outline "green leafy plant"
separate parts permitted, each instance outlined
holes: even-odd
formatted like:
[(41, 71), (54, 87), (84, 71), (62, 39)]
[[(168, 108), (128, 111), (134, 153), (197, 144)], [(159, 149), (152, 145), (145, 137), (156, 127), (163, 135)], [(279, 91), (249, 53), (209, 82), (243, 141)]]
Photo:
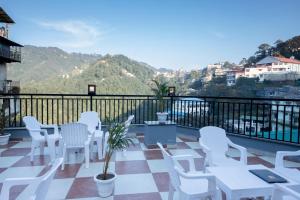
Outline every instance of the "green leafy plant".
[(4, 132), (5, 125), (6, 123), (6, 119), (4, 110), (1, 108), (0, 111), (0, 135), (5, 135)]
[(156, 87), (154, 88), (152, 88), (153, 93), (154, 91), (155, 96), (158, 101), (159, 107), (159, 111), (161, 112), (165, 111), (163, 110), (164, 106), (164, 96), (167, 96), (168, 94), (168, 87), (166, 83), (160, 83), (160, 82), (156, 80), (152, 80), (152, 82), (154, 82)]
[(130, 146), (130, 144), (134, 145), (133, 138), (128, 136), (125, 133), (125, 124), (123, 123), (117, 123), (110, 125), (110, 126), (108, 130), (109, 134), (108, 141), (108, 143), (105, 155), (104, 161), (103, 174), (101, 175), (101, 179), (104, 180), (110, 179), (109, 178), (108, 170), (110, 162), (114, 152), (123, 150)]

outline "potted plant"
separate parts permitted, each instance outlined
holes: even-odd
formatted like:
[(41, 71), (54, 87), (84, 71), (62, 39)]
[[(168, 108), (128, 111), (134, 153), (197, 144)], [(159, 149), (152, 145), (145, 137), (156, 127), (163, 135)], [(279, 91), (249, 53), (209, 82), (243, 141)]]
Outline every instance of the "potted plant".
[(11, 134), (5, 133), (4, 130), (6, 122), (6, 120), (5, 113), (3, 109), (0, 109), (0, 145), (7, 145), (9, 140), (9, 138)]
[(94, 180), (96, 183), (98, 191), (99, 196), (102, 197), (107, 197), (112, 195), (114, 190), (115, 180), (117, 176), (114, 172), (110, 171), (109, 170), (109, 166), (111, 159), (113, 155), (116, 151), (122, 151), (127, 148), (130, 144), (134, 144), (132, 138), (127, 136), (128, 135), (124, 134), (125, 128), (125, 124), (121, 123), (115, 123), (109, 127), (108, 131), (109, 137), (108, 135), (107, 146), (105, 152), (104, 162), (103, 167), (102, 173), (99, 174), (94, 176)]
[(159, 122), (165, 122), (167, 119), (168, 113), (166, 112), (164, 112), (164, 96), (167, 96), (168, 92), (168, 87), (166, 83), (160, 83), (160, 82), (156, 80), (152, 80), (155, 84), (156, 87), (154, 88), (152, 88), (152, 90), (154, 93), (157, 100), (158, 100), (159, 112), (156, 113)]

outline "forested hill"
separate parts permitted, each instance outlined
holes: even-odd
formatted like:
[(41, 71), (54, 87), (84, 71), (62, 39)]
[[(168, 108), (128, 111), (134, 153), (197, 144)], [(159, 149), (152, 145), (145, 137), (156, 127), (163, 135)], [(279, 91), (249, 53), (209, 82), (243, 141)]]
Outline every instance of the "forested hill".
[(75, 54), (69, 54), (57, 48), (49, 48), (26, 46), (24, 50), (22, 63), (9, 66), (9, 77), (14, 80), (21, 80), (21, 92), (48, 93), (87, 93), (87, 84), (97, 84), (97, 94), (151, 94), (149, 83), (152, 78), (156, 69), (144, 63), (135, 61), (123, 55), (109, 55), (103, 56), (97, 55)]
[(16, 80), (20, 80), (23, 85), (31, 81), (43, 81), (48, 78), (57, 77), (72, 70), (76, 68), (82, 68), (86, 67), (91, 63), (95, 62), (97, 59), (101, 58), (101, 55), (94, 55), (74, 53), (68, 53), (58, 48), (54, 47), (39, 47), (27, 45), (22, 48), (22, 62), (10, 64), (8, 68), (8, 79)]

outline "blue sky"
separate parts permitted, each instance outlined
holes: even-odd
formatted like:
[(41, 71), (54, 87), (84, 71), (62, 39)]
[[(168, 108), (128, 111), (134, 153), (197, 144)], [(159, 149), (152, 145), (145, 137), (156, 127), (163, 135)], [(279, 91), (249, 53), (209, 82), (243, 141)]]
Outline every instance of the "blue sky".
[(193, 69), (203, 67), (210, 63), (227, 60), (238, 63), (242, 58), (251, 56), (256, 50), (258, 45), (264, 42), (272, 44), (278, 39), (286, 40), (296, 35), (300, 35), (300, 0), (294, 0), (167, 0), (1, 0), (0, 4), (16, 22), (11, 29), (11, 38), (23, 44), (29, 44), (41, 46), (57, 46), (69, 52), (98, 53), (103, 54), (123, 54), (131, 58), (145, 62), (155, 67), (159, 67)]

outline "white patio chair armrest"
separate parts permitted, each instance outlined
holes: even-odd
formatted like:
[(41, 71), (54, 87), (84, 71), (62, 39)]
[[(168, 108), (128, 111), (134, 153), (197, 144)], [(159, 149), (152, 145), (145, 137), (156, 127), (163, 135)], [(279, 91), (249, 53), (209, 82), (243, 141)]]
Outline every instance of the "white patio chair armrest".
[(41, 128), (54, 128), (58, 126), (54, 124), (40, 124)]
[(43, 129), (30, 129), (31, 132), (38, 132), (39, 133), (43, 132), (45, 137), (49, 136), (48, 135), (47, 130)]
[(284, 167), (284, 157), (287, 156), (300, 156), (300, 150), (296, 151), (277, 151), (275, 161), (275, 168), (280, 168)]
[(206, 179), (211, 180), (215, 179), (214, 175), (210, 173), (205, 173), (205, 174), (201, 172), (190, 173), (190, 172), (187, 173), (182, 171), (181, 169), (176, 166), (175, 165), (175, 169), (180, 176), (187, 179)]
[(199, 144), (202, 149), (206, 155), (205, 158), (205, 163), (206, 161), (205, 166), (207, 163), (210, 167), (211, 166), (213, 165), (212, 160), (212, 153), (209, 147), (208, 147), (201, 141), (201, 137), (199, 140)]
[(26, 178), (8, 178), (4, 180), (1, 193), (0, 195), (0, 199), (3, 200), (9, 199), (9, 196), (10, 188), (14, 186), (21, 185), (26, 185), (31, 184), (35, 182), (39, 181), (40, 178), (38, 177), (30, 177)]
[(209, 153), (211, 151), (210, 148), (205, 145), (201, 140), (201, 137), (199, 140), (199, 144), (202, 149), (205, 153)]
[(274, 184), (274, 195), (278, 195), (276, 193), (276, 191), (280, 191), (284, 193), (285, 194), (292, 196), (297, 199), (300, 199), (300, 193), (299, 193), (294, 190), (292, 190), (292, 189), (282, 185), (278, 184)]
[(186, 173), (181, 170), (177, 167), (175, 165), (175, 169), (179, 175), (180, 176), (186, 179), (204, 179), (208, 180), (208, 191), (215, 191), (216, 189), (216, 180), (214, 175), (209, 173), (196, 173), (198, 172), (194, 173)]
[(54, 124), (41, 124), (41, 126), (40, 124), (41, 128), (49, 128), (54, 129), (54, 134), (59, 134), (59, 132), (58, 125)]
[(247, 165), (247, 149), (245, 147), (238, 145), (234, 143), (229, 139), (228, 140), (228, 145), (240, 151), (241, 156), (240, 158), (240, 162), (243, 164)]
[(189, 170), (190, 172), (194, 172), (196, 171), (195, 166), (194, 159), (193, 161), (194, 157), (195, 156), (190, 155), (186, 154), (188, 155), (178, 155), (172, 156), (173, 159), (177, 161), (182, 160), (187, 160), (189, 163)]

